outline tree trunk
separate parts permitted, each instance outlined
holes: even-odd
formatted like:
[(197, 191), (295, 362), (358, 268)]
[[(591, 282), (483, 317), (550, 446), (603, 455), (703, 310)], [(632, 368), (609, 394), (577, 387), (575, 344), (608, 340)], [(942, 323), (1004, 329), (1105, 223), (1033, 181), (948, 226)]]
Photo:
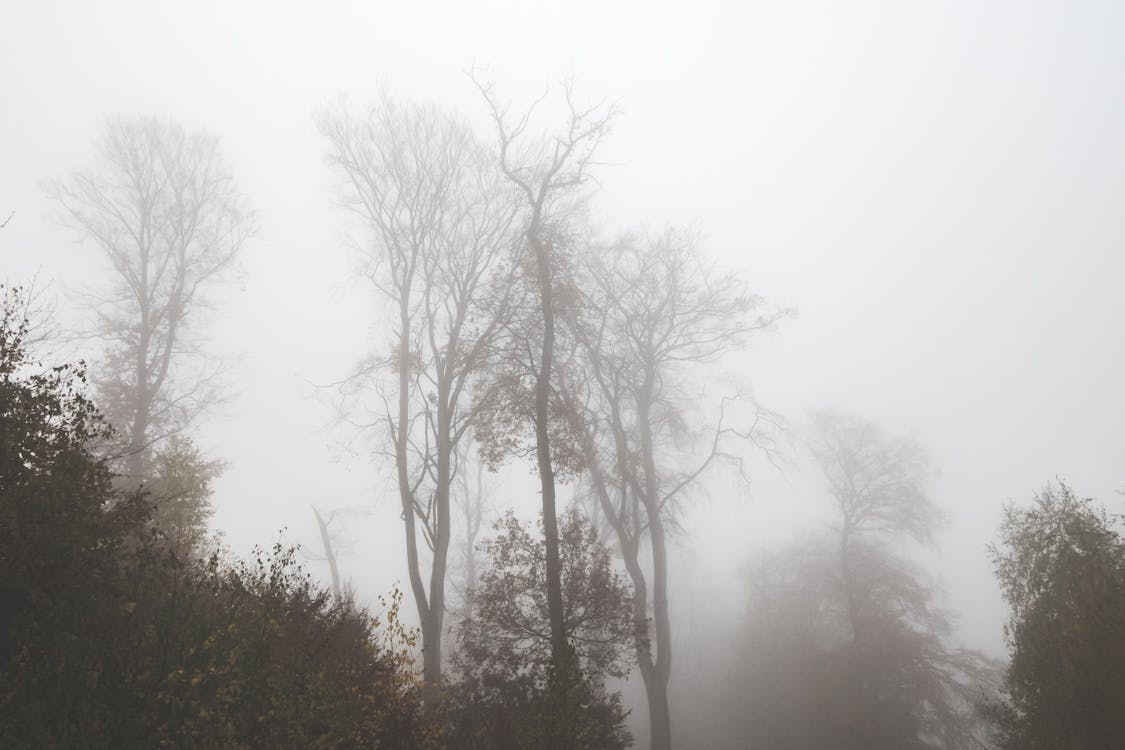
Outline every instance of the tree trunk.
[(571, 687), (575, 676), (573, 660), (567, 641), (561, 581), (561, 568), (556, 503), (556, 489), (552, 462), (549, 427), (551, 384), (555, 334), (555, 326), (550, 257), (539, 233), (539, 225), (536, 219), (528, 230), (529, 242), (536, 257), (542, 317), (544, 326), (540, 365), (535, 384), (535, 424), (538, 468), (540, 476), (545, 550), (545, 568), (553, 666), (555, 671), (552, 681), (558, 724), (552, 728), (554, 748), (571, 748), (573, 730), (570, 720)]
[(659, 480), (656, 468), (650, 408), (654, 398), (654, 374), (650, 371), (643, 384), (637, 399), (639, 432), (645, 477), (642, 499), (648, 523), (652, 550), (653, 576), (652, 586), (654, 627), (656, 644), (651, 680), (646, 680), (646, 692), (648, 693), (653, 750), (671, 750), (670, 713), (668, 699), (668, 686), (671, 669), (671, 632), (668, 599), (667, 551), (665, 530), (663, 524)]
[(648, 631), (647, 583), (638, 558), (638, 550), (635, 544), (628, 550), (623, 549), (623, 559), (634, 586), (634, 623), (637, 631), (636, 644), (638, 663), (646, 693), (650, 720), (650, 747), (654, 750), (671, 750), (670, 716), (668, 697), (669, 673), (659, 656), (667, 652), (667, 643), (661, 643), (660, 629), (657, 630), (655, 657)]
[[(149, 322), (149, 307), (143, 303), (140, 312), (140, 337), (134, 367), (135, 389), (131, 406), (133, 411), (129, 437), (128, 456), (126, 462), (126, 470), (130, 484), (135, 488), (139, 487), (147, 476), (148, 471), (147, 448), (146, 440), (151, 415), (152, 399), (149, 390), (148, 358), (151, 332)], [(142, 275), (142, 289), (147, 290), (147, 264), (143, 264), (141, 269)]]
[(852, 632), (851, 656), (852, 660), (853, 680), (859, 707), (853, 718), (853, 733), (857, 747), (865, 747), (872, 741), (875, 722), (871, 692), (871, 685), (865, 677), (866, 656), (867, 652), (865, 634), (859, 615), (859, 606), (856, 598), (855, 581), (851, 564), (850, 547), (852, 524), (846, 517), (841, 534), (840, 549), (841, 581), (843, 585), (848, 622)]
[(137, 488), (147, 479), (148, 467), (148, 448), (147, 443), (148, 421), (148, 408), (138, 403), (135, 409), (133, 424), (131, 425), (126, 470), (130, 487)]
[(667, 561), (664, 529), (658, 511), (649, 515), (653, 557), (653, 612), (656, 641), (656, 656), (653, 672), (653, 678), (646, 686), (650, 714), (651, 738), (651, 750), (671, 750), (670, 715), (668, 694), (671, 660), (671, 634), (667, 588)]
[[(660, 750), (670, 750), (671, 741), (668, 687), (670, 672), (670, 626), (667, 601), (667, 576), (665, 531), (657, 502), (649, 502), (650, 492), (646, 491), (641, 499), (653, 539), (654, 585), (654, 613), (656, 621), (656, 636), (655, 651), (649, 635), (648, 602), (648, 584), (640, 559), (640, 529), (630, 533), (625, 525), (625, 519), (617, 514), (609, 495), (608, 484), (602, 468), (596, 461), (596, 449), (591, 435), (586, 432), (584, 449), (590, 460), (588, 469), (594, 490), (619, 540), (622, 559), (633, 585), (633, 614), (637, 659), (648, 701), (651, 747)], [(628, 492), (627, 466), (623, 459), (628, 454), (623, 425), (616, 411), (613, 415), (616, 445), (623, 492)], [(655, 462), (650, 450), (646, 455), (646, 470), (655, 480)], [(652, 445), (650, 431), (642, 426), (642, 444)], [(648, 409), (642, 409), (642, 421), (648, 417)]]
[(333, 546), (327, 523), (314, 505), (313, 509), (319, 528), (326, 559), (329, 565), (332, 583), (333, 591), (337, 599), (341, 598), (343, 594), (339, 575), (336, 552)]
[(426, 704), (435, 707), (440, 701), (440, 692), (442, 668), (442, 636), (444, 627), (446, 574), (451, 530), (450, 497), (452, 444), (450, 438), (451, 416), (448, 404), (449, 390), (447, 382), (448, 372), (439, 374), (441, 381), (439, 386), (436, 445), (436, 479), (434, 491), (434, 503), (437, 516), (435, 525), (429, 595), (429, 618), (424, 630), (424, 687)]
[[(399, 377), (398, 414), (396, 429), (396, 468), (404, 526), (409, 578), (423, 632), (424, 689), (423, 694), (424, 705), (428, 708), (436, 705), (437, 689), (435, 674), (440, 677), (440, 629), (437, 640), (433, 640), (430, 628), (430, 609), (419, 565), (414, 498), (410, 489), (407, 430), (409, 421), (410, 356), (409, 341), (410, 319), (409, 296), (404, 294), (399, 301), (400, 323), (398, 354)], [(435, 652), (438, 669), (436, 673), (432, 671)]]
[[(477, 581), (477, 568), (475, 544), (479, 533), (483, 511), (482, 505), (484, 496), (483, 479), (484, 464), (478, 460), (476, 467), (476, 492), (470, 490), (467, 477), (463, 474), (464, 484), (464, 502), (462, 506), (465, 524), (464, 549), (465, 565), (464, 607), (460, 617), (465, 620), (472, 620), (475, 613), (475, 589)], [(463, 465), (467, 465), (467, 451)]]
[(650, 750), (671, 750), (671, 736), (667, 680), (655, 676), (651, 682), (646, 682), (646, 689), (650, 719)]
[(438, 707), (441, 701), (442, 645), (442, 623), (441, 610), (434, 608), (431, 600), (428, 619), (422, 623), (423, 649), (423, 705), (427, 711), (432, 711)]

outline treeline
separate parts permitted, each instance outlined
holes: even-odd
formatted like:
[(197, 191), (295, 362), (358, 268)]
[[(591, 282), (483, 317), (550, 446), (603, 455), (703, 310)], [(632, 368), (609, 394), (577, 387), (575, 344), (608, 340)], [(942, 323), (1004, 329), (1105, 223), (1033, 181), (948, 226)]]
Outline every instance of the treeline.
[(411, 635), (399, 624), (397, 597), (380, 620), (314, 585), (294, 560), (293, 551), (279, 544), (245, 562), (227, 560), (215, 551), (203, 559), (174, 536), (175, 526), (164, 524), (148, 490), (125, 489), (98, 450), (112, 443), (112, 431), (87, 396), (82, 364), (42, 365), (27, 358), (26, 297), (17, 289), (5, 288), (0, 329), (0, 745), (7, 748), (144, 747), (428, 747), (433, 739), (422, 717), (409, 649)]
[(442, 684), (442, 710), (423, 711), (423, 681), (415, 667), (418, 634), (401, 624), (397, 591), (373, 615), (312, 581), (295, 559), (295, 550), (279, 543), (242, 561), (231, 559), (203, 540), (185, 546), (180, 524), (160, 508), (173, 495), (157, 494), (113, 471), (115, 434), (88, 396), (84, 364), (44, 365), (27, 357), (32, 324), (26, 292), (4, 287), (0, 328), (0, 660), (0, 747), (427, 748), (537, 747), (553, 741), (564, 720), (581, 748), (622, 748), (630, 743), (620, 698), (605, 692), (600, 678), (628, 672), (631, 623), (630, 595), (587, 520), (569, 513), (560, 527), (567, 629), (582, 671), (564, 704), (553, 700), (545, 595), (539, 577), (545, 554), (543, 542), (511, 515), (495, 527), (501, 534), (484, 545), (491, 563), (476, 589), (475, 617), (463, 622), (456, 636), (459, 681)]
[(807, 454), (822, 475), (830, 502), (828, 522), (775, 549), (754, 554), (746, 573), (745, 618), (720, 632), (729, 643), (720, 664), (711, 667), (716, 688), (707, 715), (710, 726), (693, 726), (713, 747), (806, 750), (828, 747), (859, 750), (944, 749), (1035, 750), (1115, 747), (1125, 729), (1125, 516), (1077, 494), (1061, 479), (1035, 495), (1030, 504), (1009, 504), (989, 555), (1011, 616), (1004, 630), (1011, 658), (1006, 664), (958, 646), (953, 638), (954, 614), (943, 609), (936, 593), (942, 586), (914, 562), (919, 547), (931, 547), (944, 516), (926, 491), (934, 472), (916, 440), (887, 434), (871, 421), (832, 412), (815, 413), (805, 431)]
[[(484, 138), (458, 114), (384, 95), (360, 112), (341, 106), (316, 118), (342, 206), (349, 215), (357, 269), (383, 318), (336, 395), (372, 454), (392, 469), (418, 634), (399, 625), (397, 596), (374, 618), (343, 597), (328, 523), (317, 513), (335, 584), (332, 594), (312, 584), (283, 544), (245, 564), (217, 555), (207, 533), (210, 485), (223, 466), (195, 449), (191, 431), (224, 393), (224, 363), (209, 355), (199, 330), (217, 282), (231, 276), (258, 223), (213, 138), (154, 118), (110, 120), (98, 145), (98, 164), (49, 184), (62, 221), (102, 252), (111, 274), (91, 299), (89, 335), (103, 343), (91, 366), (92, 402), (79, 365), (38, 366), (28, 354), (32, 315), (19, 292), (5, 296), (3, 354), (3, 673), (4, 746), (615, 748), (631, 744), (621, 699), (606, 682), (636, 671), (644, 686), (651, 747), (666, 750), (673, 745), (672, 537), (708, 475), (724, 464), (740, 472), (751, 455), (774, 455), (790, 426), (755, 400), (744, 361), (731, 368), (732, 355), (789, 316), (755, 294), (744, 278), (708, 258), (695, 233), (676, 228), (606, 237), (593, 230), (591, 199), (598, 151), (617, 114), (612, 105), (582, 105), (568, 83), (546, 124), (537, 105), (515, 109), (489, 83), (475, 80), (493, 132)], [(833, 517), (830, 528), (756, 559), (745, 620), (723, 654), (732, 669), (716, 677), (725, 718), (705, 731), (733, 748), (1101, 748), (1117, 729), (1123, 633), (1123, 555), (1115, 519), (1063, 488), (1045, 490), (1032, 510), (1010, 509), (993, 559), (1014, 614), (1008, 630), (1014, 660), (1008, 669), (957, 646), (930, 581), (913, 564), (912, 546), (932, 544), (943, 515), (928, 493), (932, 471), (922, 447), (860, 418), (823, 411), (806, 431), (807, 452), (823, 475)], [(532, 463), (538, 476), (538, 529), (490, 511), (482, 473), (516, 461)], [(559, 507), (563, 485), (574, 487), (575, 507)]]
[[(343, 106), (317, 117), (328, 163), (340, 180), (338, 199), (350, 215), (357, 267), (383, 317), (366, 353), (339, 390), (341, 412), (361, 426), (361, 438), (393, 468), (403, 530), (410, 592), (420, 625), (423, 700), (428, 716), (456, 709), (445, 694), (449, 682), (469, 683), (445, 650), (452, 631), (478, 616), (465, 598), (483, 583), (465, 576), (459, 597), (450, 597), (456, 519), (479, 530), (484, 515), (458, 484), (473, 468), (529, 460), (538, 474), (545, 628), (529, 627), (513, 646), (524, 652), (546, 637), (551, 657), (533, 682), (545, 694), (524, 701), (557, 707), (529, 724), (565, 747), (586, 743), (583, 719), (592, 704), (605, 704), (619, 730), (625, 715), (601, 689), (607, 672), (586, 659), (570, 621), (575, 608), (566, 569), (559, 487), (582, 482), (587, 521), (598, 526), (629, 580), (627, 650), (645, 685), (653, 746), (672, 744), (668, 691), (673, 661), (668, 542), (688, 501), (711, 468), (771, 443), (778, 419), (755, 402), (744, 379), (728, 382), (716, 364), (786, 316), (750, 291), (744, 279), (708, 259), (693, 232), (677, 229), (600, 237), (588, 219), (598, 151), (617, 113), (611, 105), (581, 103), (570, 83), (562, 87), (557, 120), (540, 122), (537, 104), (518, 112), (486, 82), (475, 80), (491, 124), (492, 136), (484, 138), (458, 114), (384, 95), (359, 113)], [(49, 183), (60, 221), (104, 255), (110, 274), (91, 299), (91, 334), (105, 344), (92, 369), (99, 402), (117, 431), (114, 468), (124, 489), (146, 487), (162, 510), (187, 495), (162, 490), (159, 474), (167, 465), (197, 481), (189, 524), (200, 528), (206, 515), (206, 483), (220, 469), (195, 452), (190, 437), (197, 420), (222, 397), (222, 364), (206, 354), (199, 320), (219, 280), (230, 275), (258, 224), (214, 138), (153, 118), (110, 120), (98, 145), (96, 165)], [(460, 547), (476, 569), (472, 543)]]

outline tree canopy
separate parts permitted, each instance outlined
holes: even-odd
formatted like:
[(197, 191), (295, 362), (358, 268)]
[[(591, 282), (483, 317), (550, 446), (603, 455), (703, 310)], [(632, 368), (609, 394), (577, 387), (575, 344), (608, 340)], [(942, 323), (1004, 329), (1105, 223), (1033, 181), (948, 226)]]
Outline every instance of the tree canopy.
[(1109, 514), (1091, 498), (1081, 498), (1063, 481), (1036, 494), (1030, 507), (1007, 506), (998, 544), (991, 549), (998, 580), (1012, 611), (1006, 633), (1012, 657), (1006, 680), (1012, 708), (1007, 714), (1007, 748), (1068, 750), (1117, 746), (1125, 735), (1125, 539), (1121, 532), (1121, 518)]

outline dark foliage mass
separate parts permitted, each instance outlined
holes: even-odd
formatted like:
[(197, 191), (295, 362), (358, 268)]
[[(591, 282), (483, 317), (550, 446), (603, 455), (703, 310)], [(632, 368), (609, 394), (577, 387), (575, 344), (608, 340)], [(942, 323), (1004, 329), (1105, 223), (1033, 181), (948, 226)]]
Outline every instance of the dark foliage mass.
[(1125, 541), (1120, 530), (1121, 518), (1110, 516), (1090, 498), (1078, 498), (1065, 483), (1039, 492), (1031, 507), (1007, 507), (1000, 535), (1001, 544), (992, 550), (997, 575), (1012, 612), (1006, 631), (1012, 655), (1006, 682), (1012, 703), (1000, 711), (1006, 733), (1004, 746), (1013, 750), (1067, 750), (1119, 747), (1125, 734)]
[(368, 614), (314, 586), (294, 563), (293, 550), (278, 546), (247, 563), (224, 563), (216, 553), (206, 563), (185, 555), (152, 522), (153, 505), (144, 492), (120, 493), (105, 462), (90, 454), (90, 444), (105, 437), (107, 428), (86, 396), (82, 365), (43, 368), (26, 359), (23, 342), (29, 327), (18, 290), (5, 290), (0, 336), (0, 718), (0, 747), (127, 747), (425, 747), (432, 739), (421, 719), (412, 672), (403, 651), (412, 637), (397, 624), (397, 597), (381, 627)]
[(455, 728), (450, 745), (461, 748), (540, 748), (567, 731), (576, 748), (622, 748), (631, 744), (619, 695), (606, 692), (604, 681), (607, 676), (624, 676), (629, 669), (633, 623), (628, 589), (613, 568), (609, 551), (599, 543), (590, 523), (573, 510), (563, 517), (559, 528), (565, 628), (579, 674), (565, 681), (570, 686), (564, 699), (559, 701), (551, 643), (546, 595), (542, 582), (545, 553), (544, 544), (510, 513), (495, 524), (496, 535), (481, 546), (490, 563), (475, 594), (475, 616), (461, 625), (455, 663), (460, 680), (454, 691)]

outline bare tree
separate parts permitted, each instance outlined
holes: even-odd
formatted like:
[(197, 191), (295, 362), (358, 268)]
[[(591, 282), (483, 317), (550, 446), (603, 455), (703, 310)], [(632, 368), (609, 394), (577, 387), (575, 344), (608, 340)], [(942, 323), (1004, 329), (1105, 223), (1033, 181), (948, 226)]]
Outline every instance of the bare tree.
[(340, 577), (337, 557), (338, 547), (329, 528), (335, 517), (335, 512), (330, 513), (327, 519), (323, 516), (315, 506), (312, 507), (317, 523), (324, 552), (324, 558), (329, 565), (333, 593), (339, 599), (344, 595)]
[[(318, 126), (329, 143), (328, 162), (344, 176), (343, 203), (358, 218), (367, 238), (357, 246), (361, 272), (391, 309), (393, 324), (389, 353), (375, 353), (342, 385), (346, 394), (375, 397), (374, 420), (360, 424), (378, 429), (385, 442), (379, 452), (394, 462), (404, 528), (410, 581), (422, 628), (426, 703), (432, 707), (440, 698), (441, 644), (446, 606), (446, 576), (452, 524), (450, 498), (457, 467), (458, 448), (473, 423), (469, 391), (474, 377), (485, 364), (492, 340), (504, 320), (509, 292), (507, 261), (512, 247), (516, 205), (493, 160), (463, 123), (436, 108), (398, 103), (385, 94), (363, 117), (343, 110), (321, 116)], [(419, 538), (432, 554), (427, 582), (423, 575)]]
[(49, 183), (48, 194), (57, 202), (61, 221), (97, 246), (109, 263), (113, 275), (111, 283), (87, 296), (94, 315), (93, 334), (104, 342), (106, 353), (94, 374), (102, 409), (124, 437), (125, 475), (138, 484), (149, 477), (154, 443), (181, 431), (219, 398), (216, 378), (222, 366), (202, 352), (193, 330), (208, 289), (234, 267), (239, 252), (255, 230), (255, 219), (220, 152), (218, 140), (205, 134), (188, 132), (175, 123), (149, 118), (109, 120), (98, 146), (98, 166)]
[[(716, 399), (718, 416), (709, 427), (693, 428), (688, 412), (700, 409), (700, 397), (684, 386), (689, 380), (708, 381), (702, 370), (745, 342), (750, 335), (773, 326), (785, 311), (762, 311), (764, 301), (748, 293), (741, 278), (720, 272), (699, 253), (692, 235), (671, 231), (647, 241), (629, 237), (609, 247), (593, 247), (580, 258), (571, 328), (584, 356), (568, 389), (575, 410), (583, 414), (583, 448), (591, 492), (614, 533), (634, 588), (634, 614), (638, 663), (648, 697), (652, 747), (663, 750), (671, 746), (668, 688), (672, 662), (668, 590), (668, 534), (676, 523), (678, 506), (696, 482), (719, 458), (741, 463), (728, 444), (733, 439), (770, 449), (778, 419), (743, 396)], [(706, 445), (702, 453), (694, 446), (700, 437)]]
[(809, 442), (809, 447), (828, 483), (830, 492), (839, 510), (839, 542), (840, 568), (847, 600), (848, 618), (854, 640), (858, 643), (864, 640), (863, 623), (854, 577), (855, 560), (865, 542), (886, 534), (904, 535), (919, 542), (928, 542), (942, 515), (924, 490), (932, 474), (927, 455), (916, 442), (904, 438), (886, 439), (875, 423), (823, 410), (813, 415), (813, 434)]
[[(556, 501), (556, 482), (552, 440), (553, 402), (557, 402), (554, 368), (557, 312), (556, 281), (567, 214), (580, 190), (590, 182), (590, 168), (599, 145), (609, 130), (616, 108), (602, 104), (586, 107), (578, 106), (570, 80), (563, 85), (567, 117), (559, 132), (546, 140), (529, 139), (528, 132), (536, 107), (546, 95), (514, 118), (491, 86), (473, 77), (485, 101), (497, 133), (501, 169), (522, 196), (527, 215), (524, 230), (525, 249), (532, 268), (538, 300), (538, 347), (525, 339), (526, 362), (534, 365), (533, 412), (537, 464), (540, 480), (545, 548), (545, 569), (552, 656), (556, 672), (556, 689), (565, 696), (574, 670), (573, 655), (567, 641), (562, 585)], [(558, 743), (564, 747), (569, 743), (570, 728), (560, 726)]]
[(735, 665), (722, 688), (727, 727), (742, 747), (832, 748), (842, 750), (942, 750), (995, 748), (989, 738), (994, 729), (986, 711), (997, 702), (1002, 673), (999, 664), (950, 643), (951, 619), (935, 602), (934, 590), (920, 570), (873, 539), (854, 542), (850, 561), (853, 598), (863, 603), (858, 613), (863, 641), (857, 645), (840, 565), (838, 527), (830, 534), (811, 534), (759, 558), (747, 579), (751, 589), (747, 617), (730, 655)]

